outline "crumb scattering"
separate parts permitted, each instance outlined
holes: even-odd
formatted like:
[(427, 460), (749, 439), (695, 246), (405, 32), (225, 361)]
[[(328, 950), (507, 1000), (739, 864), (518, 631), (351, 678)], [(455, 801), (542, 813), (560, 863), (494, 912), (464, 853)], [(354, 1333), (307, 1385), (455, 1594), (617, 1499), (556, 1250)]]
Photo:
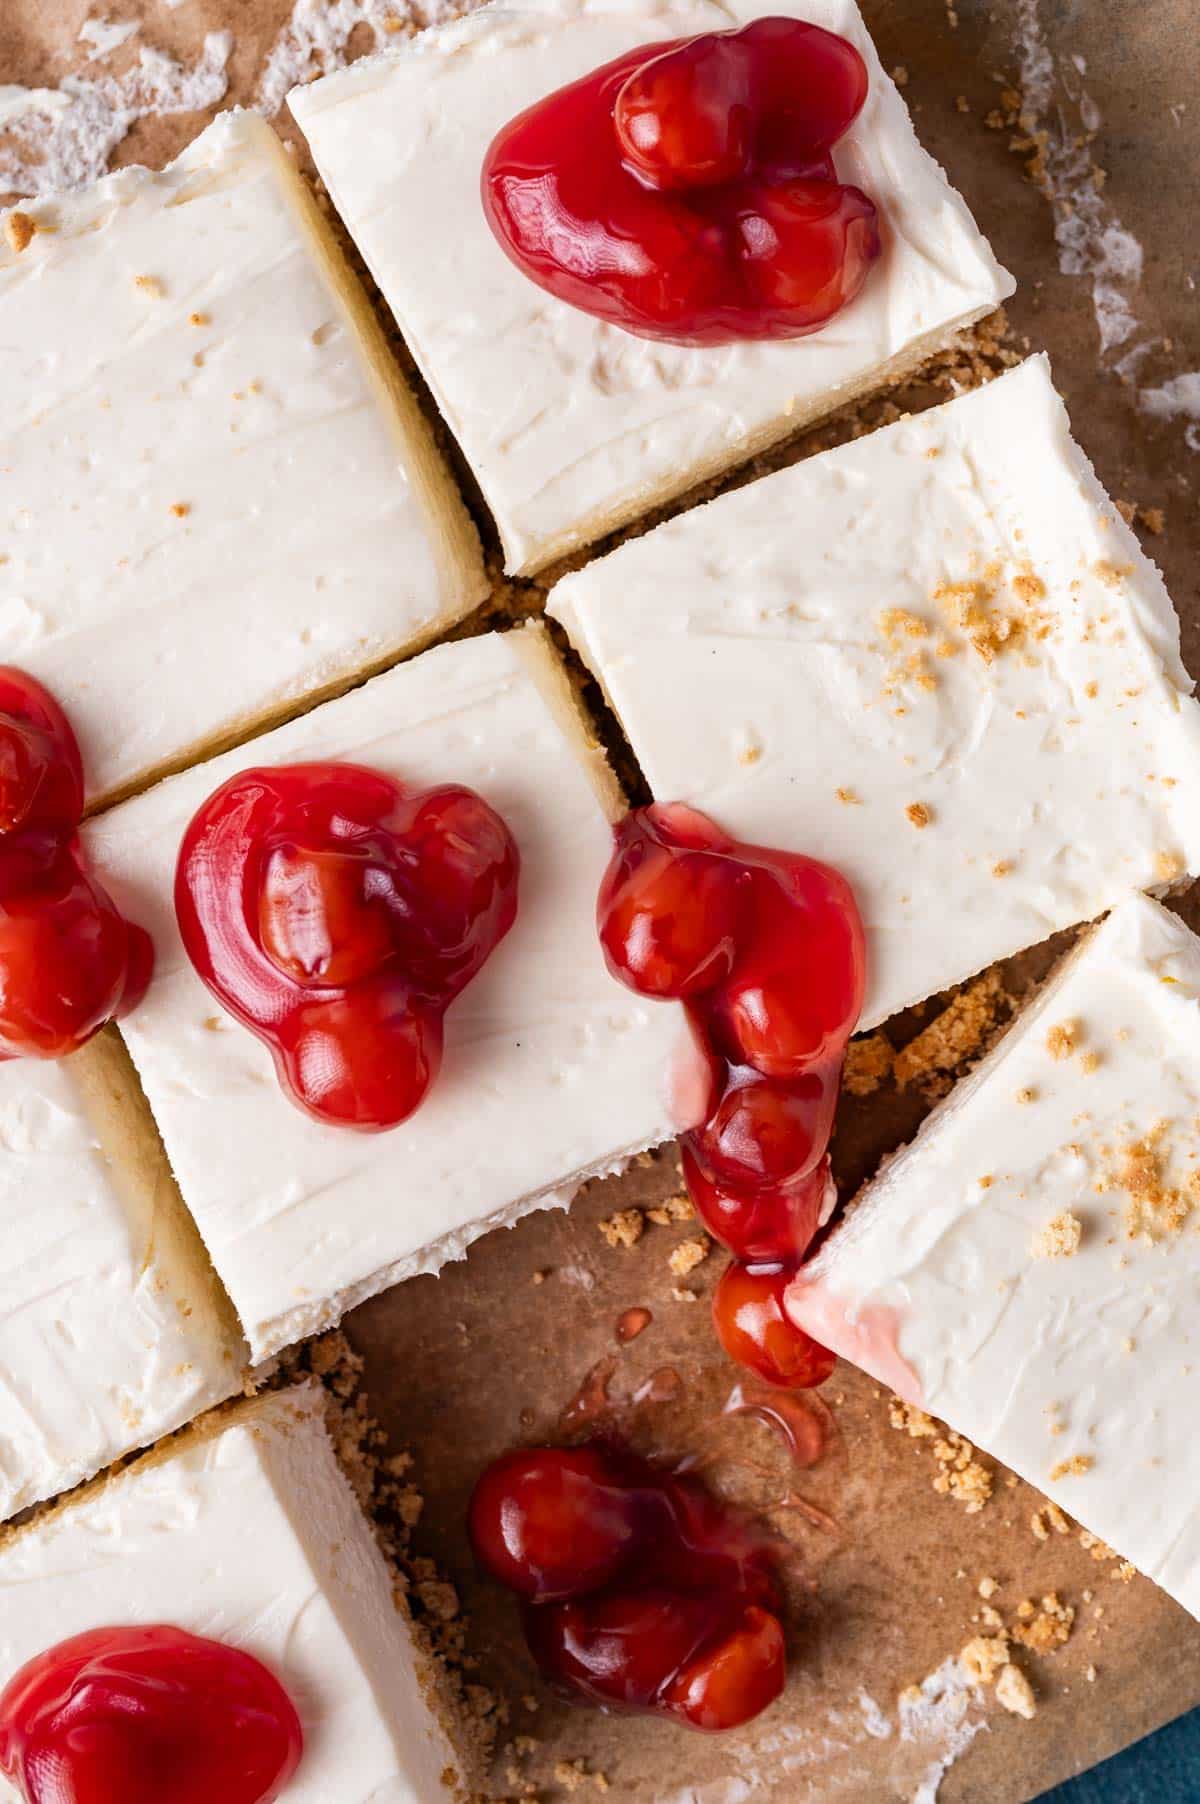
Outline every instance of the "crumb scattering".
[(713, 1243), (707, 1235), (703, 1234), (679, 1243), (672, 1251), (668, 1260), (669, 1269), (674, 1276), (682, 1278), (688, 1275), (707, 1258)]
[(690, 1197), (685, 1193), (681, 1193), (645, 1211), (646, 1219), (657, 1226), (665, 1226), (694, 1219), (695, 1211)]
[(850, 1096), (861, 1097), (874, 1093), (891, 1076), (896, 1060), (896, 1054), (886, 1034), (881, 1030), (851, 1041), (846, 1050), (843, 1071), (843, 1087)]
[(913, 802), (908, 804), (905, 811), (908, 819), (915, 828), (922, 830), (930, 824), (933, 818), (932, 812), (926, 803), (919, 802)]
[(1001, 1672), (996, 1683), (996, 1697), (1005, 1710), (1026, 1720), (1032, 1720), (1036, 1714), (1036, 1702), (1032, 1687), (1026, 1675), (1011, 1661)]
[(1051, 1482), (1056, 1482), (1066, 1477), (1084, 1475), (1093, 1468), (1094, 1460), (1091, 1455), (1076, 1453), (1057, 1463), (1051, 1470), (1049, 1475)]
[(149, 298), (154, 299), (161, 299), (165, 294), (165, 286), (160, 277), (147, 274), (139, 274), (134, 277), (134, 287)]
[(1078, 1048), (1081, 1040), (1081, 1027), (1079, 1021), (1069, 1020), (1050, 1027), (1046, 1037), (1046, 1045), (1051, 1057), (1057, 1061), (1062, 1061), (1072, 1056)]
[(617, 1212), (598, 1223), (598, 1230), (610, 1247), (632, 1248), (641, 1239), (645, 1225), (642, 1211), (634, 1206)]

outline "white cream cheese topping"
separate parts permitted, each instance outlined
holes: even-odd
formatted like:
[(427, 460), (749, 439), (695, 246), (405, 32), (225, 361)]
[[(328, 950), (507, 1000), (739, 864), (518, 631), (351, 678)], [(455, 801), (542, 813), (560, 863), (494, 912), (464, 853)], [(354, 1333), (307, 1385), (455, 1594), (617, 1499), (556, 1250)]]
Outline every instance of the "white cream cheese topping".
[(242, 1352), (236, 1333), (220, 1312), (201, 1245), (183, 1215), (164, 1165), (154, 1172), (110, 1165), (89, 1107), (99, 1048), (91, 1048), (63, 1063), (24, 1059), (0, 1063), (0, 1519), (69, 1488), (133, 1449), (148, 1444), (234, 1391), (240, 1383)]
[(0, 232), (0, 656), (32, 672), (55, 692), (78, 732), (93, 800), (254, 728), (307, 695), (350, 680), (466, 614), (486, 592), (477, 541), (381, 335), (273, 130), (251, 113), (223, 114), (163, 173), (126, 169), (80, 192), (23, 205), (19, 215), (38, 229)]
[[(450, 1744), (424, 1697), (422, 1662), (392, 1595), (393, 1580), (338, 1465), (324, 1425), (320, 1389), (308, 1386), (237, 1406), (222, 1426), (211, 1423), (19, 1531), (0, 1547), (0, 1684), (53, 1643), (93, 1628), (164, 1623), (241, 1648), (265, 1663), (287, 1688), (306, 1733), (304, 1757), (285, 1793), (289, 1804), (421, 1804), (446, 1796), (442, 1774), (456, 1765)], [(0, 1776), (0, 1799), (18, 1798)]]
[[(682, 1027), (676, 1009), (636, 998), (608, 975), (593, 922), (596, 892), (612, 847), (596, 756), (561, 703), (566, 683), (542, 630), (484, 636), (440, 647), (245, 748), (166, 782), (89, 824), (89, 849), (115, 896), (154, 936), (158, 965), (147, 1000), (122, 1026), (182, 1190), (258, 1359), (336, 1320), (353, 1302), (460, 1255), (473, 1238), (536, 1207), (565, 1202), (579, 1182), (674, 1134), (666, 1077)], [(518, 843), (522, 860), (517, 923), (448, 1013), (442, 1072), (414, 1116), (390, 1132), (369, 1136), (313, 1122), (282, 1094), (267, 1048), (223, 1011), (192, 969), (178, 936), (173, 907), (173, 870), (182, 833), (200, 803), (234, 772), (255, 764), (341, 758), (381, 769), (415, 788), (450, 780), (475, 788), (504, 816)]]
[[(522, 5), (495, 5), (421, 35), (416, 41), (295, 90), (289, 103), (341, 215), (368, 263), (496, 517), (510, 570), (529, 571), (660, 502), (908, 367), (1013, 290), (961, 200), (917, 141), (904, 103), (880, 63), (853, 0), (727, 0), (528, 0)], [(787, 343), (682, 348), (634, 337), (552, 298), (516, 269), (496, 243), (484, 218), (479, 191), (484, 154), (495, 133), (524, 108), (638, 45), (732, 27), (783, 10), (850, 38), (867, 60), (871, 86), (865, 109), (835, 153), (840, 178), (863, 187), (880, 208), (885, 251), (861, 296), (818, 334)]]
[(1148, 899), (1129, 898), (1071, 955), (1002, 1041), (929, 1117), (913, 1142), (886, 1165), (787, 1295), (791, 1312), (809, 1330), (1009, 1465), (1200, 1616), (1200, 1212), (1200, 942), (1176, 917)]
[(1200, 714), (1179, 656), (1179, 625), (1161, 579), (1075, 444), (1044, 358), (1037, 357), (979, 390), (758, 481), (664, 525), (556, 585), (549, 605), (606, 691), (657, 798), (688, 800), (743, 837), (828, 859), (853, 882), (868, 929), (869, 965), (864, 1028), (1069, 924), (1095, 918), (1127, 892), (1169, 884), (1200, 869)]

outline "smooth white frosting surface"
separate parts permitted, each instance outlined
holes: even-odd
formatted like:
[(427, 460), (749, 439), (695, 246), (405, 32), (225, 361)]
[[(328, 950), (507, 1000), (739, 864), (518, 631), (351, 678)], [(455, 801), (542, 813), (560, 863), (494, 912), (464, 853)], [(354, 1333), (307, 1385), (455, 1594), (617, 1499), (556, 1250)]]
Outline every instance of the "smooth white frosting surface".
[[(666, 1080), (682, 1019), (674, 1008), (640, 1000), (608, 976), (594, 925), (596, 889), (612, 848), (609, 827), (584, 766), (584, 748), (568, 742), (542, 694), (530, 655), (548, 656), (540, 631), (479, 637), (438, 648), (247, 747), (169, 781), (90, 823), (87, 843), (112, 892), (153, 935), (158, 963), (147, 1000), (122, 1026), (183, 1192), (258, 1358), (336, 1319), (351, 1304), (402, 1278), (460, 1256), (474, 1237), (537, 1206), (565, 1202), (579, 1181), (673, 1135)], [(200, 803), (234, 772), (254, 764), (340, 758), (379, 768), (417, 789), (442, 780), (466, 783), (499, 809), (518, 841), (522, 860), (518, 920), (481, 972), (447, 1012), (443, 1070), (416, 1114), (391, 1132), (368, 1136), (315, 1123), (283, 1096), (267, 1048), (223, 1011), (192, 970), (178, 936), (171, 897), (180, 836)]]
[[(911, 1370), (910, 1396), (1030, 1481), (1200, 1616), (1200, 1236), (1200, 942), (1173, 914), (1140, 896), (1126, 900), (1064, 965), (1000, 1044), (928, 1119), (915, 1138), (864, 1191), (843, 1225), (787, 1293), (794, 1316), (886, 1383), (895, 1382), (895, 1351)], [(1041, 1239), (1065, 1211), (1080, 1225), (1078, 1251), (1039, 1257)], [(1053, 1469), (1078, 1455), (1090, 1468), (1053, 1478)], [(1054, 1056), (1059, 1028), (1073, 1032), (1074, 1050)]]
[[(665, 524), (555, 586), (548, 604), (606, 690), (657, 798), (690, 801), (742, 836), (828, 859), (853, 882), (868, 930), (869, 969), (864, 1028), (1067, 925), (1096, 917), (1126, 893), (1200, 871), (1200, 713), (1179, 656), (1179, 625), (1163, 583), (1073, 441), (1045, 359), (1037, 356), (984, 388), (765, 478)], [(928, 810), (927, 825), (915, 825), (908, 809)]]
[(0, 236), (0, 658), (31, 671), (55, 692), (79, 733), (91, 795), (99, 797), (401, 649), (469, 611), (487, 590), (478, 558), (447, 537), (430, 450), (387, 395), (308, 211), (311, 205), (275, 133), (253, 113), (223, 114), (163, 173), (129, 168), (87, 189), (22, 208), (43, 227), (19, 254)]
[[(283, 1683), (299, 1712), (305, 1733), (305, 1757), (286, 1791), (288, 1804), (421, 1804), (448, 1796), (440, 1776), (454, 1761), (449, 1743), (423, 1699), (416, 1656), (405, 1620), (393, 1605), (392, 1579), (333, 1454), (323, 1421), (320, 1390), (308, 1386), (243, 1405), (217, 1435), (189, 1438), (165, 1458), (122, 1474), (0, 1546), (0, 1682), (57, 1641), (93, 1628), (163, 1622), (241, 1648), (264, 1662)], [(0, 1776), (0, 1798), (19, 1796)]]
[[(880, 63), (853, 0), (727, 0), (528, 0), (524, 5), (494, 5), (293, 92), (289, 102), (336, 204), (384, 294), (496, 517), (510, 570), (531, 570), (744, 455), (746, 440), (763, 442), (837, 405), (840, 392), (883, 377), (885, 365), (988, 311), (1013, 289), (961, 201), (917, 140), (904, 104)], [(730, 27), (783, 10), (850, 38), (867, 60), (872, 88), (862, 114), (835, 153), (840, 178), (863, 187), (881, 209), (885, 253), (859, 298), (817, 335), (787, 343), (685, 348), (639, 339), (552, 298), (520, 273), (498, 246), (484, 218), (479, 193), (483, 155), (496, 132), (522, 109), (636, 46)]]
[(125, 1187), (103, 1155), (70, 1061), (59, 1063), (26, 1059), (0, 1063), (0, 1519), (73, 1486), (130, 1450), (154, 1441), (236, 1389), (241, 1379), (236, 1349), (213, 1307), (198, 1242), (190, 1265), (168, 1238), (157, 1198)]

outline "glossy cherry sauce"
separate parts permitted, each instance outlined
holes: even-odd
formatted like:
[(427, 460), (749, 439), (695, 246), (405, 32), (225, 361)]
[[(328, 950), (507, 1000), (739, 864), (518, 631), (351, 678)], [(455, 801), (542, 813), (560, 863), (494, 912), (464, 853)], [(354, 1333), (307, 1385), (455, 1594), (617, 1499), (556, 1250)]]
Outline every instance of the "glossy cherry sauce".
[(550, 95), (505, 125), (488, 149), (481, 178), (485, 214), (502, 248), (529, 278), (561, 300), (635, 334), (690, 345), (798, 337), (819, 330), (858, 294), (881, 250), (875, 204), (859, 189), (838, 182), (831, 151), (858, 115), (868, 94), (867, 68), (853, 44), (817, 26), (793, 18), (766, 17), (737, 30), (643, 46)]
[(760, 1527), (717, 1499), (694, 1477), (665, 1472), (621, 1449), (596, 1442), (577, 1447), (518, 1450), (502, 1456), (479, 1479), (470, 1505), (469, 1530), (481, 1569), (519, 1594), (527, 1642), (544, 1675), (566, 1693), (606, 1708), (655, 1713), (710, 1732), (732, 1728), (758, 1714), (783, 1690), (785, 1648), (774, 1544)]
[(260, 1662), (245, 1652), (167, 1625), (98, 1628), (57, 1644), (21, 1668), (0, 1696), (0, 1769), (28, 1804), (210, 1804), (272, 1804), (297, 1769), (304, 1740), (297, 1712), (283, 1686)]
[(735, 1255), (713, 1299), (716, 1330), (729, 1355), (772, 1384), (798, 1389), (822, 1383), (832, 1370), (834, 1356), (789, 1321), (782, 1308), (783, 1290), (809, 1247), (832, 1198), (828, 1153), (846, 1045), (860, 1014), (865, 984), (865, 939), (853, 892), (839, 872), (810, 858), (735, 841), (705, 816), (682, 804), (656, 804), (630, 812), (615, 830), (615, 849), (598, 897), (597, 924), (608, 967), (619, 980), (643, 995), (682, 1001), (706, 1063), (709, 1092), (703, 1120), (680, 1139), (684, 1173), (696, 1210), (711, 1233)]
[(519, 851), (503, 820), (479, 795), (451, 783), (415, 794), (380, 772), (348, 763), (314, 763), (247, 770), (226, 781), (200, 808), (184, 836), (177, 867), (174, 902), (183, 942), (198, 973), (221, 1003), (270, 1047), (281, 1084), (298, 1106), (322, 1122), (372, 1131), (396, 1126), (418, 1107), (441, 1066), (444, 1010), (474, 977), (516, 919)]
[(79, 1049), (103, 1024), (133, 1008), (145, 993), (153, 968), (153, 945), (144, 930), (125, 921), (85, 863), (78, 832), (84, 801), (82, 762), (74, 732), (61, 707), (41, 684), (16, 668), (0, 667), (0, 1057), (58, 1058)]

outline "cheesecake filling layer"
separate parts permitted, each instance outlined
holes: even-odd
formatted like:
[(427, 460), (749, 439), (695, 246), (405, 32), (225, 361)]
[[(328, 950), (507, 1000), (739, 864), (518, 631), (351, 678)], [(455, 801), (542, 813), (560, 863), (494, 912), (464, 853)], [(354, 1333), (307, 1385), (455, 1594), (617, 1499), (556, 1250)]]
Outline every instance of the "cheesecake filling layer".
[(786, 1304), (797, 1323), (1013, 1468), (1192, 1611), (1200, 1615), (1200, 1456), (1193, 1431), (1200, 1391), (1200, 942), (1178, 918), (1147, 898), (1123, 902), (1068, 958), (1006, 1036), (863, 1191), (822, 1252), (792, 1283)]
[(496, 133), (524, 109), (633, 49), (748, 24), (782, 9), (750, 0), (533, 0), (533, 4), (491, 7), (425, 33), (409, 44), (294, 91), (289, 102), (333, 199), (384, 295), (497, 520), (508, 570), (529, 573), (895, 376), (997, 305), (1013, 289), (960, 198), (918, 143), (904, 103), (880, 62), (853, 0), (806, 0), (781, 10), (847, 38), (866, 62), (870, 87), (863, 110), (835, 152), (838, 179), (868, 192), (879, 209), (883, 254), (858, 298), (819, 332), (789, 343), (735, 343), (700, 350), (638, 338), (543, 292), (509, 261), (488, 227), (479, 192), (485, 154)]
[[(122, 902), (135, 895), (157, 951), (157, 978), (144, 1003), (125, 1020), (125, 1035), (184, 1196), (258, 1359), (333, 1322), (358, 1300), (461, 1255), (475, 1237), (539, 1207), (565, 1203), (580, 1183), (675, 1135), (668, 1081), (672, 1054), (684, 1034), (681, 1014), (622, 992), (604, 966), (594, 922), (596, 889), (611, 849), (609, 822), (622, 807), (614, 779), (573, 705), (566, 679), (543, 629), (532, 628), (444, 645), (237, 752), (170, 780), (92, 822), (86, 837), (97, 868)], [(309, 1119), (281, 1092), (268, 1048), (220, 1007), (186, 958), (173, 907), (175, 865), (182, 837), (197, 808), (223, 781), (250, 767), (315, 759), (362, 764), (417, 791), (446, 781), (467, 784), (500, 813), (517, 843), (522, 870), (518, 918), (485, 966), (445, 1013), (443, 1068), (417, 1112), (387, 1133), (364, 1134)]]
[(1074, 441), (1045, 359), (1038, 356), (981, 389), (754, 483), (659, 527), (555, 585), (548, 606), (600, 682), (659, 801), (685, 798), (734, 834), (769, 843), (797, 844), (841, 870), (854, 887), (869, 936), (864, 1029), (1067, 925), (1095, 918), (1131, 890), (1167, 888), (1200, 868), (1200, 713), (1179, 654), (1179, 623), (1162, 581)]

